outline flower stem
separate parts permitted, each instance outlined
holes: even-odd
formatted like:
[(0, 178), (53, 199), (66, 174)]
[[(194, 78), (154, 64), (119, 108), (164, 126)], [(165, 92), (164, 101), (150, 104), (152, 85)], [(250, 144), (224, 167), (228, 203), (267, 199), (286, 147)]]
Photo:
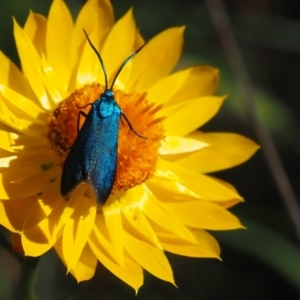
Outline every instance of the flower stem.
[(35, 297), (34, 288), (34, 281), (37, 268), (39, 260), (39, 258), (31, 257), (24, 257), (24, 260), (22, 266), (22, 272), (20, 281), (19, 286), (19, 294), (23, 300), (33, 300), (38, 299)]

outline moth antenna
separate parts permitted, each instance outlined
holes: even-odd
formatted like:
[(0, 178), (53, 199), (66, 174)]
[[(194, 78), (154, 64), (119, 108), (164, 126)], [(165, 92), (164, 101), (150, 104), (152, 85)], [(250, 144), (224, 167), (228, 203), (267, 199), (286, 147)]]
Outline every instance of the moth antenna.
[(114, 85), (117, 78), (121, 72), (122, 70), (129, 61), (146, 45), (146, 43), (142, 45), (139, 49), (134, 52), (127, 58), (125, 60), (120, 67), (117, 72), (113, 80), (110, 90), (112, 90)]
[[(103, 73), (104, 73), (105, 81), (105, 88), (107, 91), (108, 87), (108, 82), (106, 69), (102, 58), (100, 54), (93, 44), (92, 43), (90, 39), (89, 38), (88, 34), (86, 32), (84, 28), (83, 30), (85, 35), (87, 39), (89, 44), (93, 50), (96, 54), (99, 60), (102, 67)], [(139, 48), (138, 52), (140, 50)]]

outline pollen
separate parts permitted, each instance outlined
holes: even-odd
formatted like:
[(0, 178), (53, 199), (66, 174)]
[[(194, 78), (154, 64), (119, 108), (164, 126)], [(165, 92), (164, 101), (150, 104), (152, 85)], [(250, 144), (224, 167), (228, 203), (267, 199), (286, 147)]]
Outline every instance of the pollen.
[[(161, 107), (149, 102), (146, 94), (133, 93), (127, 94), (119, 90), (114, 90), (115, 97), (116, 101), (130, 122), (135, 131), (141, 136), (146, 138), (141, 138), (131, 131), (126, 121), (121, 115), (119, 126), (118, 147), (116, 150), (118, 154), (116, 179), (114, 184), (113, 191), (125, 191), (145, 181), (151, 177), (155, 171), (158, 158), (158, 151), (164, 136), (164, 130), (163, 121), (166, 117), (157, 117), (158, 113)], [(79, 119), (79, 112), (84, 111), (87, 115), (92, 106), (83, 107), (99, 99), (100, 94), (104, 91), (104, 87), (95, 83), (84, 86), (73, 93), (67, 98), (60, 102), (58, 106), (50, 115), (48, 119), (48, 129), (47, 136), (57, 159), (57, 163), (62, 167), (67, 156), (85, 120), (81, 115)]]

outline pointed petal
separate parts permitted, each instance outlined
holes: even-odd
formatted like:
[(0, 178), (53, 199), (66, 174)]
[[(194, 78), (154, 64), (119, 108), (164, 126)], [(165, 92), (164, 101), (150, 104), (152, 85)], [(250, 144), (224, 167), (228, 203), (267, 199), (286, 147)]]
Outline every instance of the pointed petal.
[(0, 130), (0, 139), (1, 141), (0, 148), (7, 151), (14, 153), (16, 153), (22, 150), (26, 147), (26, 151), (28, 151), (30, 147), (34, 148), (35, 153), (37, 149), (39, 147), (45, 148), (45, 145), (48, 149), (49, 145), (49, 142), (46, 137), (32, 137), (25, 135), (19, 134), (12, 132), (7, 131), (9, 130)]
[(160, 232), (159, 235), (160, 239), (165, 250), (169, 252), (184, 256), (193, 257), (200, 257), (219, 258), (220, 253), (220, 249), (218, 244), (214, 237), (208, 233), (204, 230), (193, 231), (196, 240), (197, 239), (198, 243), (188, 243), (184, 240), (179, 240), (177, 237), (165, 232)]
[(85, 39), (83, 32), (83, 28), (88, 33), (92, 31), (96, 27), (100, 29), (97, 33), (100, 36), (96, 39), (98, 43), (96, 44), (101, 50), (103, 42), (111, 28), (113, 27), (114, 23), (113, 9), (110, 0), (88, 0), (84, 5), (80, 11), (76, 20), (73, 38), (73, 46), (75, 49), (79, 49)]
[(40, 177), (41, 175), (44, 171), (40, 166), (33, 166), (30, 168), (25, 168), (21, 166), (20, 167), (16, 166), (12, 166), (11, 168), (8, 168), (1, 170), (1, 177), (3, 182), (6, 183), (15, 183), (28, 182), (32, 178)]
[(15, 136), (17, 136), (17, 134), (2, 130), (0, 130), (0, 139), (1, 141), (0, 148), (9, 152), (13, 152), (11, 153), (17, 152), (18, 149), (15, 149), (14, 145), (15, 141)]
[(139, 48), (146, 43), (145, 42), (145, 41), (142, 36), (139, 30), (140, 29), (137, 29), (136, 34), (134, 45), (134, 49), (138, 49)]
[(159, 150), (159, 154), (162, 155), (169, 155), (186, 153), (193, 152), (199, 150), (208, 146), (208, 144), (201, 141), (199, 141), (195, 139), (185, 137), (173, 136), (166, 136), (164, 140), (163, 139), (162, 144)]
[(103, 208), (103, 213), (105, 221), (106, 226), (109, 234), (110, 240), (115, 250), (116, 257), (115, 258), (120, 265), (123, 265), (124, 261), (124, 253), (123, 248), (124, 250), (123, 239), (123, 228), (121, 215), (118, 201), (108, 201), (104, 207)]
[[(59, 90), (64, 91), (68, 91), (68, 86), (69, 80), (73, 66), (70, 60), (71, 56), (70, 53), (76, 50), (71, 48), (70, 47), (72, 39), (73, 28), (73, 24), (72, 17), (64, 1), (60, 0), (54, 0), (51, 6), (49, 13), (47, 27), (47, 33), (46, 43), (47, 57), (49, 64), (52, 68), (56, 78), (57, 78), (56, 83), (60, 88)], [(58, 26), (58, 24), (63, 24), (63, 26)]]
[(215, 172), (230, 168), (240, 164), (248, 160), (260, 147), (253, 141), (241, 135), (232, 133), (207, 133), (195, 132), (188, 136), (210, 145), (209, 146), (201, 150), (182, 157), (175, 158), (177, 163), (185, 167), (193, 169), (203, 173)]
[(173, 276), (172, 269), (167, 259), (162, 250), (144, 241), (137, 238), (130, 233), (125, 230), (124, 233), (124, 246), (127, 251), (129, 256), (146, 270), (150, 273), (159, 278), (175, 285)]
[[(88, 84), (92, 82), (97, 82), (103, 85), (105, 85), (104, 77), (102, 68), (100, 63), (95, 53), (94, 54), (92, 49), (87, 41), (83, 41), (83, 46), (82, 53), (79, 59), (78, 70), (76, 78), (76, 87), (81, 87), (85, 84)], [(96, 49), (100, 38), (99, 34), (100, 28), (99, 29), (96, 24), (91, 32), (87, 32), (91, 41), (95, 45)]]
[(41, 195), (39, 195), (37, 200), (32, 206), (23, 224), (23, 230), (28, 230), (36, 225), (41, 222), (44, 218), (48, 217), (54, 208), (62, 201), (64, 201), (61, 196), (59, 190), (60, 180), (56, 180), (49, 184), (45, 189)]
[(177, 105), (173, 108), (174, 107), (163, 107), (161, 113), (168, 116), (164, 122), (165, 130), (165, 135), (174, 135), (183, 136), (195, 130), (204, 124), (214, 116), (219, 110), (226, 96), (208, 96), (190, 100), (188, 103)]
[(47, 23), (47, 19), (42, 15), (34, 13), (31, 10), (24, 26), (24, 30), (25, 32), (28, 36), (39, 53), (46, 53), (45, 42)]
[(198, 200), (199, 201), (175, 202), (167, 202), (163, 203), (164, 208), (175, 218), (176, 218), (185, 225), (190, 227), (202, 229), (215, 230), (228, 230), (235, 229), (244, 228), (241, 224), (237, 217), (236, 217), (227, 210), (214, 203), (208, 201)]
[[(242, 199), (240, 195), (234, 190), (233, 190), (226, 185), (206, 175), (201, 174), (192, 170), (184, 168), (175, 164), (160, 160), (157, 165), (156, 175), (159, 180), (154, 177), (149, 181), (149, 185), (154, 193), (159, 199), (163, 197), (162, 199), (169, 199), (172, 201), (177, 201), (186, 199), (190, 201), (195, 200), (195, 198), (214, 201), (225, 201), (233, 199)], [(167, 191), (169, 194), (169, 198), (164, 196)]]
[(9, 102), (10, 106), (16, 111), (20, 113), (22, 117), (23, 117), (35, 123), (36, 122), (45, 124), (45, 122), (47, 119), (45, 112), (45, 110), (40, 107), (33, 102), (29, 99), (25, 97), (6, 86), (0, 84), (0, 93), (4, 99), (2, 100), (8, 99), (5, 101)]
[(2, 84), (9, 87), (16, 92), (24, 96), (26, 96), (30, 99), (32, 99), (37, 103), (39, 102), (38, 101), (33, 92), (30, 86), (24, 76), (14, 63), (11, 61), (0, 51), (0, 63), (1, 67), (0, 78), (0, 84)]
[(158, 234), (162, 231), (166, 231), (170, 236), (175, 236), (178, 240), (185, 241), (185, 243), (189, 243), (196, 244), (195, 238), (191, 232), (175, 218), (169, 215), (163, 208), (158, 200), (154, 196), (150, 190), (145, 186), (145, 193), (143, 197), (143, 203), (141, 209), (144, 213), (149, 219), (151, 226), (158, 236), (160, 242), (161, 240)]
[(26, 166), (30, 167), (32, 166), (36, 166), (40, 167), (49, 165), (54, 163), (53, 153), (51, 149), (40, 151), (33, 153), (30, 151), (27, 153), (21, 155), (20, 152), (18, 156), (14, 155), (7, 157), (1, 157), (0, 160), (0, 164), (1, 168), (11, 168), (17, 166), (17, 167)]
[(15, 108), (10, 105), (10, 107), (7, 105), (9, 105), (8, 101), (3, 98), (0, 91), (0, 121), (4, 123), (6, 125), (17, 131), (27, 135), (36, 136), (41, 134), (41, 132), (44, 132), (45, 128), (45, 124), (37, 123), (33, 123), (32, 120), (28, 120), (26, 117), (26, 113), (25, 113), (17, 108)]
[[(94, 275), (97, 265), (97, 259), (94, 254), (91, 250), (89, 246), (86, 244), (76, 265), (70, 270), (71, 274), (75, 277), (78, 282), (85, 281), (91, 279)], [(54, 246), (55, 249), (60, 258), (66, 266), (67, 266), (62, 253), (62, 243), (60, 239)]]
[(69, 272), (77, 263), (85, 246), (90, 235), (93, 227), (96, 214), (96, 203), (92, 200), (84, 196), (85, 190), (86, 189), (82, 189), (81, 197), (77, 197), (77, 200), (75, 204), (74, 211), (70, 217), (67, 221), (64, 227), (62, 239), (62, 249), (66, 265)]
[(53, 179), (57, 177), (60, 172), (58, 167), (46, 171), (42, 171), (38, 174), (29, 179), (25, 182), (7, 182), (5, 175), (7, 173), (0, 174), (0, 199), (13, 199), (24, 198), (35, 195), (42, 192), (49, 185)]
[(218, 205), (222, 207), (223, 208), (228, 209), (243, 201), (235, 199), (232, 200), (224, 201), (218, 203)]
[(41, 105), (46, 109), (51, 109), (53, 104), (50, 98), (49, 99), (43, 83), (43, 73), (41, 59), (39, 55), (34, 46), (25, 32), (14, 20), (14, 34), (17, 48), (20, 59), (22, 65), (22, 69), (32, 88)]
[[(114, 26), (107, 37), (101, 51), (101, 55), (108, 71), (108, 77), (111, 84), (115, 74), (125, 60), (133, 51), (133, 47), (136, 35), (136, 27), (133, 15), (132, 9), (130, 9)], [(122, 72), (119, 79), (121, 82), (122, 74), (129, 67), (127, 66)]]
[(146, 46), (137, 55), (132, 62), (132, 72), (129, 81), (126, 85), (126, 91), (144, 92), (146, 90), (152, 85), (170, 73), (177, 63), (180, 56), (183, 44), (183, 35), (184, 27), (174, 28), (168, 29), (159, 34), (148, 42)]
[(120, 207), (122, 212), (123, 220), (123, 225), (124, 229), (128, 231), (132, 235), (136, 237), (140, 240), (151, 244), (160, 249), (162, 249), (155, 232), (153, 230), (147, 219), (143, 213), (141, 209), (143, 202), (147, 199), (147, 195), (145, 192), (144, 186), (141, 185), (127, 191), (125, 196), (123, 196)]
[(48, 251), (57, 241), (61, 236), (62, 232), (62, 228), (65, 222), (63, 217), (66, 212), (65, 205), (66, 207), (66, 201), (60, 201), (59, 205), (56, 205), (49, 216), (41, 221), (39, 224), (27, 230), (22, 231), (22, 242), (25, 254), (26, 255), (32, 256), (36, 257), (41, 255)]
[(30, 196), (32, 197), (21, 199), (19, 199), (7, 201), (0, 201), (0, 221), (1, 225), (2, 225), (10, 231), (15, 232), (21, 232), (23, 224), (31, 207), (33, 206), (36, 201), (37, 196)]
[(50, 232), (49, 231), (49, 219), (46, 218), (40, 223), (36, 226), (32, 228), (29, 230), (23, 231), (21, 237), (22, 243), (24, 250), (25, 255), (36, 257), (41, 255), (48, 251), (53, 245), (54, 243)]
[(143, 272), (141, 267), (135, 262), (127, 256), (124, 256), (124, 262), (122, 266), (116, 263), (112, 256), (115, 252), (114, 248), (110, 242), (109, 243), (109, 238), (104, 221), (103, 216), (97, 214), (96, 220), (96, 224), (90, 238), (88, 242), (94, 254), (103, 265), (114, 274), (137, 291), (143, 283)]
[(147, 98), (152, 101), (156, 103), (157, 105), (169, 103), (171, 104), (182, 103), (187, 100), (214, 94), (216, 90), (217, 86), (219, 82), (219, 72), (217, 69), (207, 66), (196, 66), (180, 71), (174, 73), (164, 78), (156, 83), (147, 90)]

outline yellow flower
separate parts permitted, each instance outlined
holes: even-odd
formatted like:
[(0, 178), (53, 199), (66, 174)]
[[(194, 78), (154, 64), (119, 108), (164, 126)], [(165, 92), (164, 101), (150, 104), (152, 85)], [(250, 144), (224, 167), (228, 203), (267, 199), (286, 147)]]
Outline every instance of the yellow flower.
[(22, 247), (26, 256), (41, 256), (53, 246), (67, 268), (78, 281), (87, 280), (93, 276), (98, 260), (118, 277), (136, 290), (143, 284), (143, 268), (160, 279), (174, 283), (172, 272), (164, 251), (192, 257), (219, 257), (219, 247), (217, 241), (205, 230), (228, 230), (242, 227), (238, 219), (226, 209), (243, 200), (230, 184), (205, 174), (235, 166), (247, 160), (259, 147), (250, 140), (234, 133), (205, 133), (196, 130), (217, 113), (225, 97), (213, 96), (218, 84), (218, 70), (207, 66), (197, 66), (170, 74), (180, 57), (183, 41), (183, 27), (171, 28), (154, 37), (126, 66), (118, 78), (114, 87), (116, 99), (137, 132), (148, 138), (143, 140), (128, 130), (127, 122), (120, 123), (119, 134), (117, 176), (112, 193), (104, 206), (97, 205), (95, 195), (87, 184), (80, 185), (66, 202), (60, 194), (61, 167), (77, 134), (78, 107), (96, 100), (104, 88), (104, 77), (99, 62), (87, 42), (82, 30), (86, 30), (90, 38), (99, 50), (107, 68), (109, 83), (125, 58), (145, 43), (135, 25), (131, 9), (115, 25), (111, 3), (107, 0), (89, 0), (81, 10), (74, 25), (68, 8), (62, 0), (54, 0), (47, 19), (38, 14), (30, 13), (23, 29), (14, 21), (14, 34), (22, 68), (22, 72), (6, 57), (0, 52), (0, 167), (1, 173), (0, 202), (0, 223), (13, 233), (13, 244), (15, 248)]

